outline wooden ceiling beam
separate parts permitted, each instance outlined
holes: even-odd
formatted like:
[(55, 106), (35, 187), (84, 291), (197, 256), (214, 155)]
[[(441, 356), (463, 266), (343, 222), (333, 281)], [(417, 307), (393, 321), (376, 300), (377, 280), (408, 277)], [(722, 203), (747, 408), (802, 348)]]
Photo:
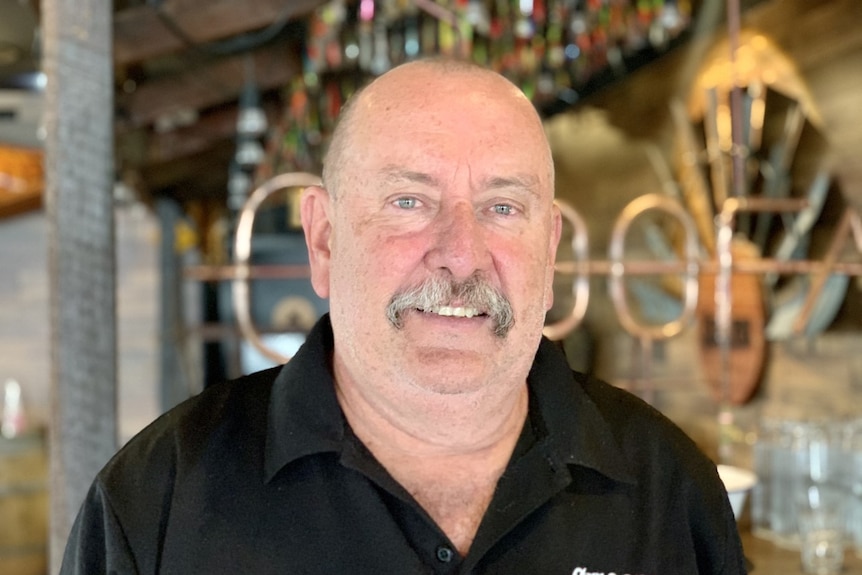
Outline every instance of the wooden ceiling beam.
[(235, 143), (226, 139), (215, 143), (204, 152), (187, 157), (142, 167), (136, 171), (141, 183), (147, 192), (156, 194), (167, 193), (179, 197), (211, 197), (227, 193), (226, 186), (228, 174), (228, 167), (235, 151)]
[[(245, 83), (245, 56), (233, 56), (191, 70), (185, 73), (143, 83), (131, 94), (121, 97), (118, 102), (125, 113), (116, 123), (119, 132), (151, 124), (160, 118), (181, 114), (190, 110), (196, 111), (237, 100)], [(254, 65), (255, 80), (261, 92), (281, 87), (288, 84), (302, 70), (298, 46), (284, 42), (264, 47), (252, 53)]]
[[(138, 161), (141, 165), (157, 164), (180, 159), (204, 152), (221, 142), (235, 138), (238, 108), (233, 106), (218, 109), (202, 116), (192, 125), (161, 133), (155, 132), (149, 135), (144, 154)], [(281, 109), (273, 103), (264, 102), (263, 107), (270, 125), (276, 123)]]
[(282, 18), (295, 19), (305, 16), (321, 4), (323, 0), (210, 0), (203, 6), (199, 0), (164, 0), (160, 8), (156, 8), (149, 3), (117, 12), (114, 16), (114, 60), (117, 65), (125, 66), (188, 48), (183, 39), (169, 28), (159, 15), (159, 9), (193, 42), (203, 44), (262, 28)]
[(201, 117), (194, 125), (160, 133), (156, 132), (151, 135), (147, 144), (147, 151), (143, 160), (146, 165), (162, 163), (190, 156), (207, 150), (217, 143), (234, 137), (236, 133), (236, 123), (238, 108), (234, 107), (219, 110)]

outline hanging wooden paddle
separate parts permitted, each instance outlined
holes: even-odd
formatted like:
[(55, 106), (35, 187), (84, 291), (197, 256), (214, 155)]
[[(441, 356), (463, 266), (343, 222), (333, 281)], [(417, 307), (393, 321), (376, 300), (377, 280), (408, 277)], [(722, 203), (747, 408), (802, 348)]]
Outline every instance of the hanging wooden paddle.
[[(761, 380), (766, 357), (764, 289), (759, 275), (733, 272), (730, 279), (731, 302), (731, 319), (729, 345), (730, 370), (728, 395), (723, 398), (721, 353), (716, 328), (716, 274), (702, 272), (699, 278), (699, 296), (696, 314), (699, 328), (699, 349), (703, 374), (716, 401), (727, 400), (734, 405), (744, 404), (753, 396)], [(736, 237), (731, 244), (731, 252), (734, 261), (760, 259), (760, 252), (753, 243), (742, 237)]]

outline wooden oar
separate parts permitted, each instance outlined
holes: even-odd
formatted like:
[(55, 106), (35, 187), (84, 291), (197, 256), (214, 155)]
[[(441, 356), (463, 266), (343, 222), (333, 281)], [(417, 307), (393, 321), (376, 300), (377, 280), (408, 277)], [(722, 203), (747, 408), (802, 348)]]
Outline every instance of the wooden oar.
[(678, 155), (678, 170), (683, 199), (686, 206), (693, 218), (702, 244), (710, 255), (715, 254), (715, 234), (714, 219), (715, 215), (707, 183), (700, 166), (701, 150), (696, 142), (696, 137), (682, 102), (675, 98), (670, 104), (671, 114), (675, 128), (677, 141), (681, 149)]
[[(781, 138), (770, 150), (770, 155), (767, 161), (761, 164), (761, 170), (764, 180), (763, 195), (772, 198), (784, 198), (789, 194), (791, 186), (790, 168), (798, 145), (805, 122), (805, 117), (801, 106), (798, 102), (793, 101), (786, 115)], [(770, 231), (773, 215), (767, 211), (758, 216), (752, 240), (761, 250), (765, 249)]]
[(715, 210), (718, 211), (730, 194), (729, 188), (730, 180), (726, 156), (722, 150), (722, 146), (719, 125), (720, 120), (718, 113), (719, 104), (717, 90), (714, 86), (705, 90), (704, 123), (704, 128), (707, 156), (711, 176), (712, 196)]
[[(760, 382), (766, 357), (764, 293), (759, 276), (735, 272), (731, 276), (730, 286), (731, 296), (731, 328), (729, 346), (730, 365), (729, 388), (727, 397), (722, 397), (722, 358), (716, 330), (716, 275), (704, 273), (700, 275), (697, 314), (700, 330), (699, 348), (704, 376), (716, 401), (728, 400), (731, 404), (740, 405), (748, 401), (756, 390)], [(760, 253), (755, 245), (742, 237), (732, 239), (731, 252), (734, 260), (760, 259)]]

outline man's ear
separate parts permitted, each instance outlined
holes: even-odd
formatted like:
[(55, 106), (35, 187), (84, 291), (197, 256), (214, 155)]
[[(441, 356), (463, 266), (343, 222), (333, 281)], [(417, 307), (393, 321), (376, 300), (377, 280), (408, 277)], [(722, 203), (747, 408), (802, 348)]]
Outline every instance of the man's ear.
[(332, 225), (330, 219), (331, 197), (325, 189), (319, 186), (307, 186), (304, 191), (301, 200), (301, 220), (308, 251), (312, 285), (317, 295), (322, 298), (327, 298), (329, 294), (330, 266)]
[(555, 202), (552, 206), (552, 214), (551, 231), (549, 239), (548, 266), (546, 281), (545, 310), (550, 310), (553, 305), (554, 297), (553, 287), (554, 269), (558, 247), (562, 232), (562, 216), (559, 208)]

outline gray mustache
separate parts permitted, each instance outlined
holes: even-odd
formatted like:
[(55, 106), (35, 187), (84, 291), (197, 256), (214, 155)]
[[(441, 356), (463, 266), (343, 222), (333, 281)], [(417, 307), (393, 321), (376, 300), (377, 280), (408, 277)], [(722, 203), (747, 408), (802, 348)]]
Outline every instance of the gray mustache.
[(506, 336), (514, 324), (514, 315), (511, 305), (504, 295), (479, 275), (475, 274), (463, 282), (458, 282), (442, 276), (432, 276), (417, 286), (396, 294), (387, 307), (387, 318), (394, 327), (400, 330), (403, 326), (402, 312), (413, 309), (428, 310), (436, 307), (447, 306), (457, 301), (460, 306), (474, 308), (487, 315), (492, 319), (495, 336), (502, 338)]

